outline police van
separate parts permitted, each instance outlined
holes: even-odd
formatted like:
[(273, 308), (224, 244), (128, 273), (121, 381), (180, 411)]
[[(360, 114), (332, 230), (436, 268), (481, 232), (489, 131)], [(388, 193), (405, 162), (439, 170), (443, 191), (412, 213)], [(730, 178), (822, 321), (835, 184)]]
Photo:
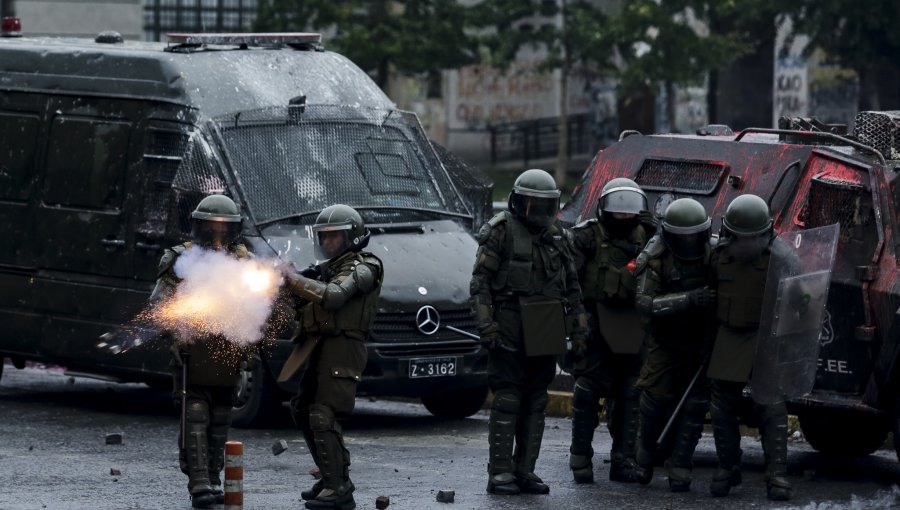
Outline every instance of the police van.
[[(20, 369), (29, 361), (64, 365), (71, 374), (163, 387), (170, 384), (167, 349), (148, 346), (116, 354), (95, 349), (99, 338), (129, 322), (146, 305), (163, 249), (190, 238), (190, 212), (205, 195), (224, 192), (241, 206), (247, 247), (262, 257), (279, 256), (302, 268), (314, 262), (310, 227), (320, 209), (341, 202), (357, 208), (374, 234), (368, 248), (384, 260), (386, 276), (360, 393), (420, 397), (431, 412), (443, 416), (466, 416), (478, 411), (486, 395), (486, 352), (473, 340), (453, 330), (474, 331), (467, 291), (476, 245), (472, 234), (489, 213), (492, 183), (486, 177), (429, 140), (414, 113), (400, 111), (362, 70), (339, 54), (323, 50), (319, 34), (184, 34), (170, 36), (168, 43), (124, 42), (118, 34), (104, 32), (95, 39), (0, 38), (0, 227), (0, 353)], [(245, 426), (266, 419), (298, 386), (296, 379), (278, 385), (271, 374), (278, 374), (292, 347), (285, 337), (268, 347), (260, 367), (242, 377), (234, 421)]]

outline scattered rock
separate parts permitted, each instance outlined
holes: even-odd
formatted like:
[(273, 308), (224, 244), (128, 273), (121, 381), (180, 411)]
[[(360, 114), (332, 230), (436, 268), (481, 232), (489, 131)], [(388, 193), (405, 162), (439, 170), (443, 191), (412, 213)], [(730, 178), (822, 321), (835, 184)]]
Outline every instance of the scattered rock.
[(449, 490), (439, 490), (436, 496), (436, 501), (444, 503), (453, 503), (455, 496), (455, 491)]
[(31, 446), (29, 446), (28, 450), (31, 451), (33, 451), (34, 447), (32, 444)]
[(288, 449), (288, 444), (286, 440), (280, 439), (275, 442), (272, 446), (273, 455), (277, 456), (279, 455)]
[(110, 475), (113, 476), (121, 476), (121, 472), (119, 469), (111, 468), (110, 471)]
[(381, 510), (386, 509), (390, 505), (390, 501), (389, 497), (385, 496), (378, 496), (375, 501), (376, 509)]
[(395, 473), (396, 472), (399, 472), (398, 468), (394, 468)]
[(120, 432), (116, 433), (110, 433), (105, 435), (105, 441), (107, 445), (118, 445), (123, 443), (123, 433)]

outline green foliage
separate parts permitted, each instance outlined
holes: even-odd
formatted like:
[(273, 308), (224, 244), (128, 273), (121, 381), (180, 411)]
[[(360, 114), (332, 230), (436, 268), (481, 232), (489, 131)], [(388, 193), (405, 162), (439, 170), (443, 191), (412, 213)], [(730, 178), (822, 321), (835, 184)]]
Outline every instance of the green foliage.
[(865, 1), (835, 0), (798, 0), (790, 2), (791, 8), (789, 12), (794, 22), (794, 35), (805, 34), (811, 38), (806, 50), (808, 55), (817, 48), (823, 49), (834, 62), (850, 69), (885, 66), (896, 68), (900, 65), (900, 32), (897, 28), (897, 23), (900, 18), (900, 3), (896, 0), (869, 0)]
[(375, 75), (380, 85), (384, 85), (389, 66), (404, 74), (434, 73), (444, 69), (457, 68), (475, 61), (477, 54), (472, 38), (464, 30), (473, 24), (469, 9), (455, 1), (439, 0), (269, 0), (260, 2), (258, 17), (253, 30), (270, 31), (336, 30), (334, 37), (327, 40), (328, 46), (348, 57), (363, 69)]
[[(702, 83), (707, 72), (723, 67), (739, 57), (750, 49), (747, 38), (739, 32), (718, 33), (709, 30), (712, 21), (717, 18), (724, 8), (719, 2), (691, 0), (634, 0), (625, 3), (614, 24), (619, 51), (624, 63), (621, 74), (622, 88), (626, 91), (635, 90), (654, 83), (691, 84)], [(749, 1), (739, 3), (743, 5), (755, 3)]]
[(601, 69), (611, 68), (613, 43), (608, 29), (609, 17), (592, 2), (583, 0), (562, 0), (558, 2), (534, 0), (484, 0), (472, 8), (482, 27), (496, 27), (496, 30), (486, 31), (479, 36), (482, 54), (487, 61), (500, 68), (507, 67), (522, 47), (543, 48), (548, 53), (541, 68), (545, 71), (566, 68), (576, 63), (582, 63)]

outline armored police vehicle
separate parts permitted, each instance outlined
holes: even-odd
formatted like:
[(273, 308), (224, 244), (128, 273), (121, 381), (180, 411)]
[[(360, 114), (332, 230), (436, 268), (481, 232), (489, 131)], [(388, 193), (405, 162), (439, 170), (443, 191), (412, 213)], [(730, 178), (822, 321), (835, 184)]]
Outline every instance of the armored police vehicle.
[[(190, 238), (190, 212), (205, 195), (224, 192), (242, 207), (247, 245), (260, 257), (282, 257), (302, 268), (314, 262), (310, 227), (319, 211), (332, 203), (345, 203), (359, 210), (373, 233), (369, 248), (384, 261), (386, 276), (360, 393), (421, 397), (429, 411), (441, 416), (465, 416), (478, 411), (486, 395), (486, 352), (474, 341), (445, 326), (471, 332), (475, 326), (468, 302), (468, 285), (476, 244), (472, 234), (489, 212), (491, 181), (428, 139), (415, 114), (398, 110), (364, 72), (339, 54), (322, 50), (319, 34), (182, 34), (165, 43), (124, 42), (116, 33), (103, 33), (95, 39), (2, 38), (0, 44), (0, 233), (0, 354), (21, 369), (27, 360), (63, 365), (73, 374), (170, 386), (166, 348), (143, 347), (116, 354), (95, 349), (99, 337), (127, 323), (146, 305), (163, 249)], [(292, 347), (284, 337), (265, 351), (261, 367), (243, 377), (234, 421), (246, 425), (263, 419), (297, 388), (297, 379), (278, 386), (274, 380)]]
[(777, 232), (804, 231), (837, 223), (840, 230), (825, 314), (818, 340), (818, 364), (812, 363), (815, 381), (813, 391), (788, 402), (789, 411), (797, 415), (808, 442), (819, 451), (845, 455), (866, 455), (881, 446), (890, 430), (900, 435), (898, 352), (900, 345), (900, 283), (897, 277), (900, 248), (896, 210), (900, 193), (900, 112), (862, 112), (857, 115), (853, 132), (848, 134), (845, 126), (825, 125), (809, 119), (782, 119), (780, 129), (747, 129), (737, 134), (722, 125), (699, 129), (695, 135), (643, 135), (625, 132), (619, 141), (597, 155), (561, 216), (572, 224), (591, 217), (603, 184), (613, 177), (631, 177), (642, 187), (659, 214), (675, 197), (691, 197), (703, 203), (714, 220), (713, 229), (718, 229), (727, 205), (739, 194), (754, 193), (769, 202)]

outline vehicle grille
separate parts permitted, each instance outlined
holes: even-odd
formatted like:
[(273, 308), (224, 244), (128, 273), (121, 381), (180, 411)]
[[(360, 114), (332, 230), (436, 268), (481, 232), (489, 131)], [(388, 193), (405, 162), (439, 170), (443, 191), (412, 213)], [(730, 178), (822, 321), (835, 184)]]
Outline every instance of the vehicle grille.
[(382, 357), (390, 358), (428, 357), (447, 356), (463, 356), (473, 354), (480, 348), (478, 344), (472, 340), (450, 342), (407, 344), (397, 345), (383, 345), (375, 348), (375, 352)]
[(900, 111), (873, 112), (869, 111), (858, 113), (855, 119), (854, 131), (860, 142), (870, 146), (881, 152), (885, 159), (900, 159)]
[(635, 180), (643, 189), (707, 195), (714, 192), (726, 168), (724, 164), (705, 161), (677, 160), (655, 159), (651, 158), (644, 161), (636, 176)]
[(426, 341), (433, 342), (440, 341), (459, 340), (462, 336), (443, 327), (447, 325), (474, 333), (476, 332), (476, 322), (472, 310), (466, 309), (439, 310), (440, 316), (440, 329), (432, 335), (426, 335), (417, 330), (416, 323), (416, 313), (379, 313), (376, 317), (373, 327), (370, 333), (370, 337), (373, 342), (385, 341), (389, 342), (404, 341)]

